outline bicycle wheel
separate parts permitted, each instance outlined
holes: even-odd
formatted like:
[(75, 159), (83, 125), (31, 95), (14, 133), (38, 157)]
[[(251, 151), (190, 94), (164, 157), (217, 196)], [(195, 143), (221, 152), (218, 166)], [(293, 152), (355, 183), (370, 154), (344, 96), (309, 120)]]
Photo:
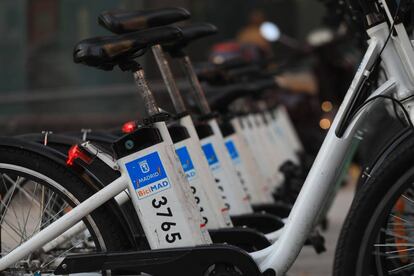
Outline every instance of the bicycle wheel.
[[(22, 243), (69, 211), (81, 202), (93, 194), (92, 189), (82, 182), (64, 166), (50, 160), (35, 153), (20, 149), (0, 147), (0, 228), (0, 250), (2, 258)], [(50, 275), (67, 254), (78, 253), (86, 253), (124, 250), (130, 248), (115, 215), (111, 212), (109, 204), (102, 206), (83, 219), (85, 226), (82, 230), (77, 232), (68, 239), (48, 248), (44, 247), (35, 251), (3, 271), (1, 275)], [(108, 275), (110, 270), (97, 273)]]
[(359, 275), (363, 276), (372, 275), (414, 275), (414, 162), (414, 142), (411, 140), (394, 151), (360, 188), (357, 193), (341, 232), (336, 251), (334, 270), (334, 275), (340, 276), (351, 275)]

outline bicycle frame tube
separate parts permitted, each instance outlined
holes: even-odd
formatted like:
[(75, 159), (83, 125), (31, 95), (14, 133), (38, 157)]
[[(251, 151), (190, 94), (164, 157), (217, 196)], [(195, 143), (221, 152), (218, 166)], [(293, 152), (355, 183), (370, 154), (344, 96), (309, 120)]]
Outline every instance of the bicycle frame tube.
[(388, 27), (385, 22), (370, 29), (372, 38), (370, 39), (369, 46), (347, 93), (343, 102), (340, 107), (332, 125), (324, 141), (299, 195), (280, 235), (276, 243), (262, 251), (254, 252), (251, 255), (258, 263), (261, 270), (273, 269), (277, 275), (283, 275), (290, 267), (296, 258), (314, 225), (316, 219), (335, 185), (336, 179), (341, 175), (341, 168), (344, 162), (344, 158), (350, 148), (353, 136), (360, 122), (363, 121), (364, 116), (358, 116), (356, 120), (349, 126), (341, 138), (336, 135), (336, 130), (346, 111), (350, 106), (364, 78), (369, 71), (376, 60), (388, 34)]

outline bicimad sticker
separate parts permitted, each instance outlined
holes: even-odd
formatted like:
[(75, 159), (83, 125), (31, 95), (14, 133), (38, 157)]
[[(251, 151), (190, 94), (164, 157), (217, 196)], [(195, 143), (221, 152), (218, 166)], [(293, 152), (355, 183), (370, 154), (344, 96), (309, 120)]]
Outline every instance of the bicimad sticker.
[(208, 143), (204, 145), (203, 144), (202, 148), (206, 158), (207, 158), (209, 166), (214, 170), (214, 169), (218, 169), (220, 167), (219, 165), (219, 161), (218, 159), (215, 151), (212, 144), (210, 143)]
[(193, 164), (192, 160), (186, 147), (184, 146), (182, 147), (177, 149), (176, 152), (179, 158), (184, 171), (188, 180), (190, 181), (196, 178), (197, 176), (197, 174)]
[(225, 145), (229, 154), (231, 158), (234, 163), (239, 163), (240, 161), (240, 157), (235, 145), (233, 141), (231, 140), (227, 140), (229, 141), (225, 142)]
[(125, 165), (132, 183), (135, 189), (139, 199), (141, 199), (162, 191), (167, 189), (171, 186), (158, 153), (154, 152), (147, 155), (127, 163)]

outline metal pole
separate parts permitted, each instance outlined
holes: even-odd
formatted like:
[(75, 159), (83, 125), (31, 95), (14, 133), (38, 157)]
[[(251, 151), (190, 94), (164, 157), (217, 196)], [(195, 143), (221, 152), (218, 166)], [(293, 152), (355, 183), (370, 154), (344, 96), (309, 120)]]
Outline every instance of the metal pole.
[(151, 49), (155, 58), (165, 83), (176, 112), (178, 113), (182, 113), (186, 111), (185, 105), (179, 90), (176, 83), (173, 75), (167, 60), (160, 45), (156, 45), (151, 47)]
[(147, 113), (151, 116), (159, 113), (159, 108), (151, 91), (146, 81), (144, 71), (143, 69), (139, 69), (133, 73), (134, 79), (137, 86), (139, 90), (142, 94), (142, 96)]
[(205, 115), (211, 113), (211, 110), (203, 89), (201, 85), (195, 72), (190, 59), (189, 56), (185, 55), (184, 57), (180, 58), (180, 62), (184, 70), (192, 88), (193, 93), (196, 101), (199, 107), (201, 112)]

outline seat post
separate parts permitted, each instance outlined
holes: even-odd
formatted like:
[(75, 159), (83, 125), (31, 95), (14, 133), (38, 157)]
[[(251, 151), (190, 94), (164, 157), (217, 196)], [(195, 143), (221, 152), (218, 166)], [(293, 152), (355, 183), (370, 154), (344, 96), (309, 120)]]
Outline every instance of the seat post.
[(134, 69), (133, 74), (136, 85), (138, 89), (142, 94), (142, 98), (147, 112), (149, 116), (152, 116), (157, 114), (161, 112), (156, 102), (152, 92), (148, 85), (145, 76), (144, 71), (140, 66), (135, 70)]
[(165, 83), (176, 112), (177, 114), (184, 113), (186, 109), (183, 99), (177, 86), (176, 82), (174, 78), (168, 62), (160, 45), (156, 45), (151, 47), (151, 49), (155, 58), (161, 73), (163, 79)]
[(206, 115), (211, 113), (211, 109), (209, 104), (207, 100), (203, 89), (196, 74), (193, 66), (189, 56), (185, 54), (179, 57), (180, 64), (181, 64), (190, 84), (197, 103), (202, 114)]

